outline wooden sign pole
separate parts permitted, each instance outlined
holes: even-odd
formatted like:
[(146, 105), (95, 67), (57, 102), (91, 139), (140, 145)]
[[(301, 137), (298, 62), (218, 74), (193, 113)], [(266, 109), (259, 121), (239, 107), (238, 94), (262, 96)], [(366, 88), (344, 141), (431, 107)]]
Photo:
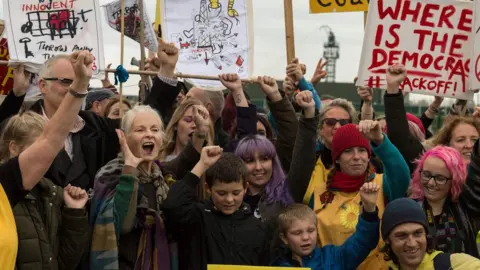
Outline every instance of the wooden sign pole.
[(295, 59), (295, 50), (294, 33), (293, 12), (292, 0), (284, 0), (285, 25), (286, 41), (287, 60), (287, 64), (291, 62), (294, 57)]
[[(143, 71), (144, 69), (145, 71), (145, 50), (144, 46), (145, 42), (144, 30), (145, 26), (144, 21), (144, 17), (143, 0), (138, 0), (139, 9), (140, 15), (140, 51), (141, 59), (139, 65), (139, 69)], [(139, 92), (139, 101), (142, 102), (145, 100), (146, 96), (146, 91), (148, 79), (146, 76), (141, 76), (141, 80)]]
[[(124, 61), (124, 43), (125, 23), (125, 0), (121, 0), (121, 41), (120, 46), (121, 50), (120, 61), (120, 65), (122, 65), (123, 67)], [(123, 105), (123, 84), (124, 83), (120, 82), (119, 91), (119, 103)], [(123, 109), (122, 111), (123, 106), (120, 105), (119, 109), (120, 115), (120, 117), (123, 117)]]

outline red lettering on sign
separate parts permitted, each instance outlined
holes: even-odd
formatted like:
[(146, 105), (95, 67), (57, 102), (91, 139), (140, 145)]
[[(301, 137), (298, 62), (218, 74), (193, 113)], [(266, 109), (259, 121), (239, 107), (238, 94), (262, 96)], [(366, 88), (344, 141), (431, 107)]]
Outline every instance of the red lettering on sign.
[[(422, 3), (421, 2), (417, 2), (415, 7), (412, 9), (411, 10), (410, 6), (412, 2), (410, 1), (404, 1), (404, 5), (402, 11), (401, 17), (400, 19), (404, 21), (407, 20), (407, 16), (411, 15), (413, 17), (408, 21), (417, 22), (420, 12), (422, 5)], [(396, 2), (400, 2), (402, 1), (398, 1)]]
[(445, 53), (447, 47), (448, 35), (447, 33), (444, 34), (442, 39), (440, 41), (438, 35), (439, 35), (438, 32), (434, 32), (433, 35), (432, 40), (430, 44), (430, 51), (434, 52), (435, 51), (435, 47), (439, 46), (440, 48), (441, 53)]
[(440, 16), (438, 26), (441, 27), (445, 24), (448, 28), (453, 29), (454, 27), (450, 20), (450, 17), (454, 14), (456, 10), (454, 6), (452, 5), (451, 5), (443, 8)]
[(384, 9), (384, 4), (383, 0), (378, 0), (377, 5), (378, 5), (378, 9), (379, 17), (382, 21), (386, 16), (391, 16), (389, 17), (396, 20), (397, 19), (400, 12), (400, 9), (402, 1), (396, 1), (395, 9), (394, 11), (392, 7), (388, 7)]
[(458, 29), (463, 31), (470, 32), (472, 31), (472, 25), (473, 11), (469, 9), (464, 9), (461, 11), (460, 18), (458, 24)]
[(377, 27), (377, 29), (375, 39), (375, 46), (380, 46), (381, 44), (382, 39), (383, 31), (384, 28), (382, 24), (379, 24)]
[(425, 36), (427, 35), (431, 35), (432, 31), (430, 30), (415, 29), (413, 32), (415, 34), (419, 34), (418, 49), (419, 50), (423, 50), (425, 41)]
[(392, 49), (398, 46), (400, 42), (400, 39), (396, 31), (394, 31), (400, 29), (400, 24), (394, 24), (390, 26), (389, 31), (390, 35), (394, 38), (394, 41), (392, 42), (386, 41), (385, 45), (389, 48)]
[(468, 40), (468, 36), (461, 34), (455, 34), (454, 36), (453, 34), (452, 42), (450, 47), (449, 54), (450, 55), (454, 57), (463, 57), (463, 54), (454, 52), (457, 49), (461, 49), (463, 44), (461, 44), (462, 41), (466, 41)]
[(429, 21), (427, 20), (433, 18), (433, 16), (432, 10), (439, 10), (440, 6), (436, 4), (427, 4), (424, 9), (422, 15), (420, 22), (420, 25), (424, 26), (433, 27), (434, 27), (434, 22)]

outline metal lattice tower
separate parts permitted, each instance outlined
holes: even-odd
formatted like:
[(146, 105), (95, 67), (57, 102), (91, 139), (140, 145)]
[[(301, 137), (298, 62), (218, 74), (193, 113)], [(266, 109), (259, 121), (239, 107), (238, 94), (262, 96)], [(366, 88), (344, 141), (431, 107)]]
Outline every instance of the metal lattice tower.
[(339, 58), (339, 45), (335, 38), (334, 34), (328, 26), (323, 26), (319, 29), (324, 29), (327, 31), (328, 37), (328, 41), (324, 43), (324, 51), (323, 56), (328, 62), (325, 68), (326, 68), (327, 76), (325, 80), (325, 82), (335, 82), (336, 72), (336, 62)]

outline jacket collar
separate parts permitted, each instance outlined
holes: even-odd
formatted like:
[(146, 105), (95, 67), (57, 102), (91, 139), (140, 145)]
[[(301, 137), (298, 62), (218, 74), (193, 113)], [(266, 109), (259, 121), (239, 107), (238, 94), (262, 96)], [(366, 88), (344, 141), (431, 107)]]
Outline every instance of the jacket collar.
[[(421, 270), (434, 269), (434, 258), (439, 254), (444, 252), (439, 251), (435, 251), (430, 254), (426, 253), (421, 263), (418, 267), (417, 270)], [(394, 270), (400, 270), (400, 266), (395, 264), (392, 260), (391, 260), (387, 262), (389, 269)]]
[[(234, 213), (233, 212), (232, 216), (239, 217), (248, 215), (252, 214), (251, 208), (248, 204), (243, 202), (239, 209)], [(228, 216), (226, 215), (225, 215), (220, 211), (216, 208), (212, 200), (210, 199), (206, 200), (205, 201), (205, 211), (210, 212), (212, 212), (218, 215), (219, 215)]]

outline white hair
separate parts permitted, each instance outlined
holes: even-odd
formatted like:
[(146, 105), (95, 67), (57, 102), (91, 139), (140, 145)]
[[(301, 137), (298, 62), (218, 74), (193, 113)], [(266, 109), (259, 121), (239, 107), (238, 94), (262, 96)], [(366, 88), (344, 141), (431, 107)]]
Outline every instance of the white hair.
[(55, 63), (60, 60), (64, 59), (69, 61), (70, 57), (69, 55), (65, 54), (61, 54), (52, 57), (45, 61), (43, 65), (41, 67), (39, 72), (39, 76), (41, 79), (50, 77), (52, 76), (51, 71), (52, 68)]
[(131, 132), (131, 128), (134, 120), (139, 113), (148, 112), (154, 114), (159, 119), (160, 123), (160, 129), (163, 134), (164, 132), (164, 125), (161, 117), (160, 116), (158, 112), (151, 107), (147, 105), (136, 105), (131, 109), (126, 112), (122, 119), (121, 125), (121, 129), (127, 134)]

